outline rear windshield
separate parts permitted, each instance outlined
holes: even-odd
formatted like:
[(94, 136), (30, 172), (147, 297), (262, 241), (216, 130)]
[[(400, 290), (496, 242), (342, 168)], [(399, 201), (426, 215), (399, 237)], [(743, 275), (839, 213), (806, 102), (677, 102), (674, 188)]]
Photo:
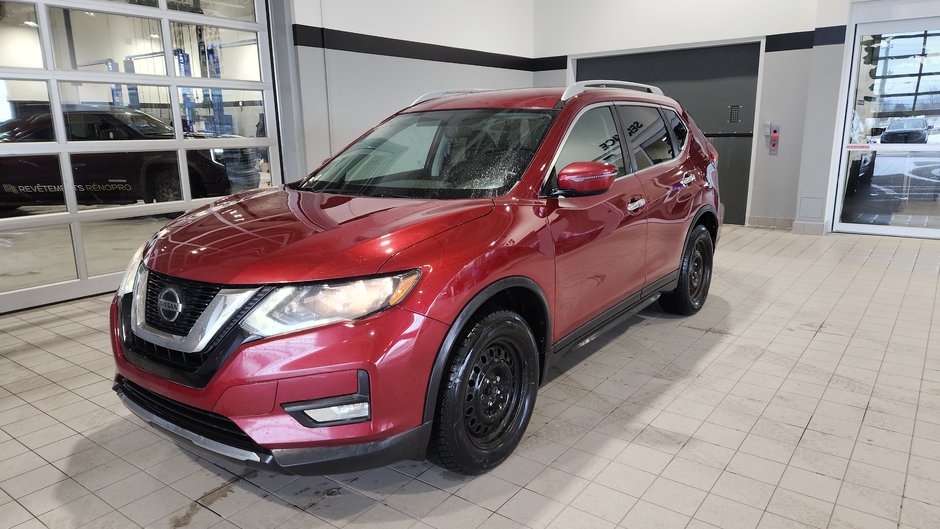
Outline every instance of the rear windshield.
[(542, 141), (555, 115), (552, 110), (474, 109), (401, 114), (382, 124), (336, 157), (328, 164), (299, 183), (297, 189), (351, 195), (446, 199), (492, 197), (507, 193), (523, 175)]

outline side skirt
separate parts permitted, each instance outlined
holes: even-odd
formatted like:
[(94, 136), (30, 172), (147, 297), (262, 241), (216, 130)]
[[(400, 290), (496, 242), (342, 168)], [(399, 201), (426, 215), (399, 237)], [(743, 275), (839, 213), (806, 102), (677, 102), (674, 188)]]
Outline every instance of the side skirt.
[(542, 380), (546, 380), (549, 368), (560, 357), (605, 331), (646, 308), (659, 299), (662, 292), (668, 292), (676, 288), (678, 281), (678, 270), (652, 283), (640, 292), (636, 293), (607, 310), (558, 341), (552, 347), (542, 367)]

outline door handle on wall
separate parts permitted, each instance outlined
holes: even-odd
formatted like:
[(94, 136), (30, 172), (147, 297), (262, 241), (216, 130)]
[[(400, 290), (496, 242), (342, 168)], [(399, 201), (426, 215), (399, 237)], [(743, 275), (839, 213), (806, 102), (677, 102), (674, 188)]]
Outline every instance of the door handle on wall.
[(689, 185), (695, 181), (695, 175), (691, 173), (687, 173), (680, 181), (680, 184), (684, 186), (688, 186)]
[(631, 212), (635, 212), (646, 205), (646, 199), (641, 197), (630, 201), (627, 206), (627, 211), (633, 213)]

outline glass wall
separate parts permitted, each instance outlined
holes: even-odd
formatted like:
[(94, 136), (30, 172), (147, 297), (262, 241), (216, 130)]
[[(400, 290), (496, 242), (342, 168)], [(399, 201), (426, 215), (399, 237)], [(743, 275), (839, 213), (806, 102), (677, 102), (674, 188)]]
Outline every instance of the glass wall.
[(940, 237), (940, 197), (940, 86), (940, 27), (923, 27), (929, 23), (912, 21), (912, 31), (898, 30), (896, 23), (882, 32), (877, 24), (858, 25), (854, 65), (855, 85), (846, 122), (846, 135), (839, 199), (841, 207), (836, 219), (836, 230), (872, 233)]
[(0, 256), (0, 313), (42, 302), (98, 293), (115, 287), (131, 253), (172, 217), (223, 195), (281, 184), (276, 132), (268, 125), (273, 112), (273, 85), (263, 0), (89, 0), (76, 7), (49, 5), (34, 0), (0, 1), (0, 175), (0, 240), (5, 241)]

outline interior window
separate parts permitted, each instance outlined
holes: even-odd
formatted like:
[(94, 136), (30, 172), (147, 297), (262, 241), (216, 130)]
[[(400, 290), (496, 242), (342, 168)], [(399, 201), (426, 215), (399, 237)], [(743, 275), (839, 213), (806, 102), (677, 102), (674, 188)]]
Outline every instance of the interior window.
[(641, 170), (651, 166), (671, 160), (675, 157), (672, 144), (664, 122), (657, 108), (652, 107), (625, 105), (618, 105), (617, 110), (628, 138), (628, 142), (636, 163), (637, 170)]
[(556, 173), (571, 163), (596, 161), (605, 162), (617, 167), (619, 176), (626, 174), (623, 155), (620, 142), (620, 138), (609, 107), (598, 107), (590, 110), (583, 114), (574, 125), (559, 154), (555, 167)]
[(424, 169), (426, 165), (431, 146), (438, 129), (436, 121), (426, 119), (425, 123), (420, 121), (414, 126), (402, 129), (391, 135), (384, 143), (368, 146), (372, 151), (370, 158), (351, 169), (347, 175), (349, 181), (366, 180), (373, 178), (375, 174), (395, 174)]

